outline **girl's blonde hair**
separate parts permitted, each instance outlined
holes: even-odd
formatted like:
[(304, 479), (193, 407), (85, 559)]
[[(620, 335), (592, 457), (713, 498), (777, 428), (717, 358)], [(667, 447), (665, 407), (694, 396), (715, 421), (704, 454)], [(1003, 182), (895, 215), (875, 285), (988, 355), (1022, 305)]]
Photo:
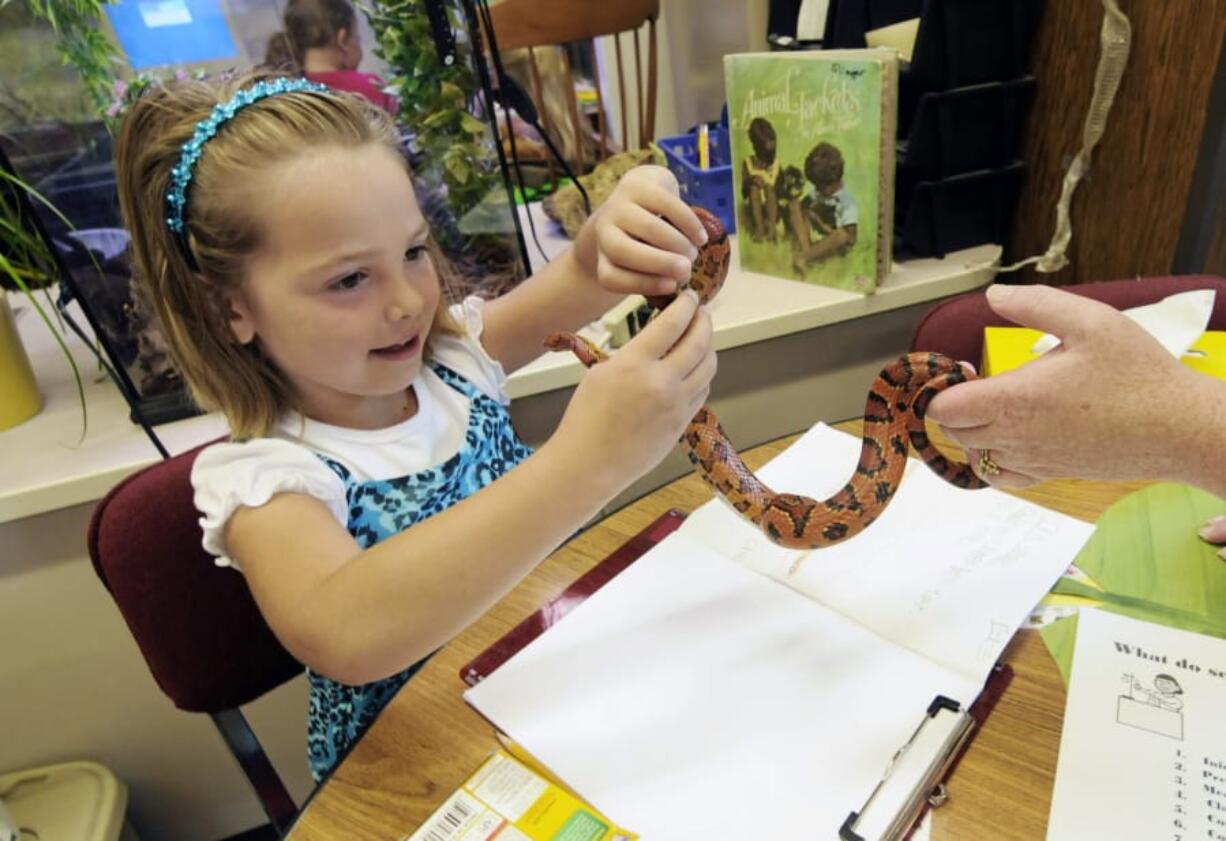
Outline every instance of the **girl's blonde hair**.
[[(201, 408), (223, 412), (236, 439), (268, 435), (287, 411), (299, 408), (292, 385), (261, 351), (259, 339), (241, 345), (231, 332), (225, 295), (243, 284), (245, 259), (260, 245), (263, 230), (235, 189), (274, 165), (326, 146), (357, 147), (380, 142), (402, 155), (391, 117), (358, 96), (337, 92), (296, 91), (273, 95), (240, 109), (205, 145), (188, 187), (182, 241), (168, 229), (166, 194), (183, 145), (191, 139), (197, 124), (238, 91), (271, 75), (256, 73), (220, 82), (185, 81), (169, 87), (152, 86), (135, 102), (124, 119), (116, 144), (116, 163), (121, 210), (132, 239), (135, 282), (155, 313), (176, 365)], [(461, 331), (444, 306), (457, 286), (455, 272), (431, 236), (427, 246), (443, 288), (443, 303), (437, 309), (432, 332), (455, 333)]]

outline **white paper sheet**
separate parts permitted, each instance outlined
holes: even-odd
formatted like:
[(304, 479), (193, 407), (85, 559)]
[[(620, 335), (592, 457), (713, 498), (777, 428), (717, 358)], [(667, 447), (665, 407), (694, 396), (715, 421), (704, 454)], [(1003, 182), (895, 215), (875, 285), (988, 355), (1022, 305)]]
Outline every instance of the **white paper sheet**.
[[(1061, 574), (1091, 534), (1093, 526), (991, 489), (968, 491), (950, 485), (913, 459), (893, 501), (871, 528), (840, 545), (805, 553), (775, 547), (754, 525), (735, 514), (718, 498), (696, 510), (679, 529), (713, 550), (783, 582), (874, 631), (975, 680), (981, 680), (1033, 606)], [(860, 439), (819, 423), (757, 474), (774, 489), (823, 499), (842, 487), (860, 455)], [(787, 574), (797, 560), (802, 561), (795, 575)]]
[(1048, 833), (1048, 841), (1114, 841), (1127, 838), (1160, 841), (1224, 841), (1226, 832), (1226, 641), (1085, 607), (1080, 611)]
[[(854, 621), (770, 577), (788, 569), (796, 554), (774, 548), (726, 506), (707, 507), (465, 695), (470, 703), (600, 809), (647, 839), (776, 838), (833, 838), (849, 812), (862, 806), (893, 753), (907, 740), (936, 693), (969, 704), (1009, 636), (1072, 558), (1091, 528), (990, 491), (933, 488), (915, 472), (904, 481), (894, 505), (873, 527), (840, 549), (815, 552), (801, 570), (816, 577), (822, 597), (848, 611)], [(849, 436), (819, 425), (772, 463), (763, 476), (781, 489), (822, 496), (838, 488), (851, 472), (860, 444)], [(894, 642), (869, 629), (874, 624), (897, 631)], [(911, 505), (927, 512), (917, 523)]]
[(599, 809), (645, 838), (681, 841), (722, 838), (832, 838), (849, 812), (861, 806), (896, 750), (907, 740), (936, 693), (966, 701), (979, 691), (974, 684), (868, 632), (806, 599), (675, 534), (652, 550), (465, 695), (472, 704)]

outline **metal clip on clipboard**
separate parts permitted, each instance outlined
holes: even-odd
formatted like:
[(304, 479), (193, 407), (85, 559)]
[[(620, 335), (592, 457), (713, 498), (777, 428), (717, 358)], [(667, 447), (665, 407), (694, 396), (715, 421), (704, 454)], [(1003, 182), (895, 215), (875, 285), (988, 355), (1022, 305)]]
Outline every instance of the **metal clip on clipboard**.
[(840, 841), (900, 841), (907, 836), (927, 805), (940, 806), (947, 798), (943, 781), (972, 733), (976, 719), (955, 701), (938, 694), (932, 701), (919, 725), (905, 744), (897, 751), (888, 764), (881, 779), (859, 811), (851, 812), (839, 830)]

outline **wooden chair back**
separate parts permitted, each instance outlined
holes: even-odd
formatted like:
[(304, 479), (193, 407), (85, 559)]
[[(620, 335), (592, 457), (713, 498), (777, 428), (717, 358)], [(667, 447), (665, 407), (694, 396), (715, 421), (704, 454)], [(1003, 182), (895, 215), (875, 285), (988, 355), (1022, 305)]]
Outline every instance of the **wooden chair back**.
[[(589, 50), (597, 99), (596, 129), (597, 139), (591, 144), (590, 159), (593, 164), (610, 155), (606, 112), (594, 38), (605, 36), (613, 37), (623, 144), (626, 150), (644, 148), (654, 137), (658, 59), (656, 26), (660, 5), (659, 0), (616, 0), (594, 3), (589, 0), (504, 0), (488, 9), (499, 51), (527, 48), (532, 82), (530, 93), (541, 116), (542, 128), (557, 140), (557, 130), (545, 107), (540, 70), (533, 50), (538, 47), (559, 46), (582, 42), (582, 49)], [(587, 170), (590, 131), (584, 128), (569, 56), (563, 49), (564, 84), (569, 91), (568, 108), (578, 174)], [(635, 99), (628, 107), (626, 93), (626, 72), (623, 57), (623, 36), (631, 42), (634, 66)], [(645, 79), (642, 55), (645, 48), (647, 56)], [(631, 131), (632, 116), (638, 132)]]

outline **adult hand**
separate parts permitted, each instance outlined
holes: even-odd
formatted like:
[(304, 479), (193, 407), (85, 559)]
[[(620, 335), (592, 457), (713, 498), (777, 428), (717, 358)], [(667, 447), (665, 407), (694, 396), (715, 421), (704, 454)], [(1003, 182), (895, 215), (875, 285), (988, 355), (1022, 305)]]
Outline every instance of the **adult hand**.
[(622, 175), (614, 191), (588, 221), (576, 239), (576, 257), (604, 289), (621, 294), (668, 295), (676, 292), (679, 285), (689, 279), (698, 248), (707, 241), (707, 233), (697, 216), (679, 196), (679, 187), (674, 175), (662, 166), (642, 165), (631, 169)]
[[(1209, 543), (1221, 545), (1226, 543), (1226, 515), (1219, 515), (1209, 520), (1198, 532), (1199, 536), (1204, 540)], [(1226, 560), (1226, 547), (1218, 551), (1219, 556)]]
[(987, 290), (988, 302), (997, 313), (1014, 322), (1056, 335), (1061, 345), (1017, 370), (951, 387), (934, 398), (926, 414), (967, 451), (969, 463), (977, 466), (984, 450), (1002, 472), (983, 477), (996, 486), (1018, 488), (1049, 478), (1184, 480), (1219, 493), (1226, 491), (1226, 473), (1221, 456), (1226, 436), (1223, 384), (1182, 365), (1136, 323), (1107, 304), (1046, 286), (993, 286)]

